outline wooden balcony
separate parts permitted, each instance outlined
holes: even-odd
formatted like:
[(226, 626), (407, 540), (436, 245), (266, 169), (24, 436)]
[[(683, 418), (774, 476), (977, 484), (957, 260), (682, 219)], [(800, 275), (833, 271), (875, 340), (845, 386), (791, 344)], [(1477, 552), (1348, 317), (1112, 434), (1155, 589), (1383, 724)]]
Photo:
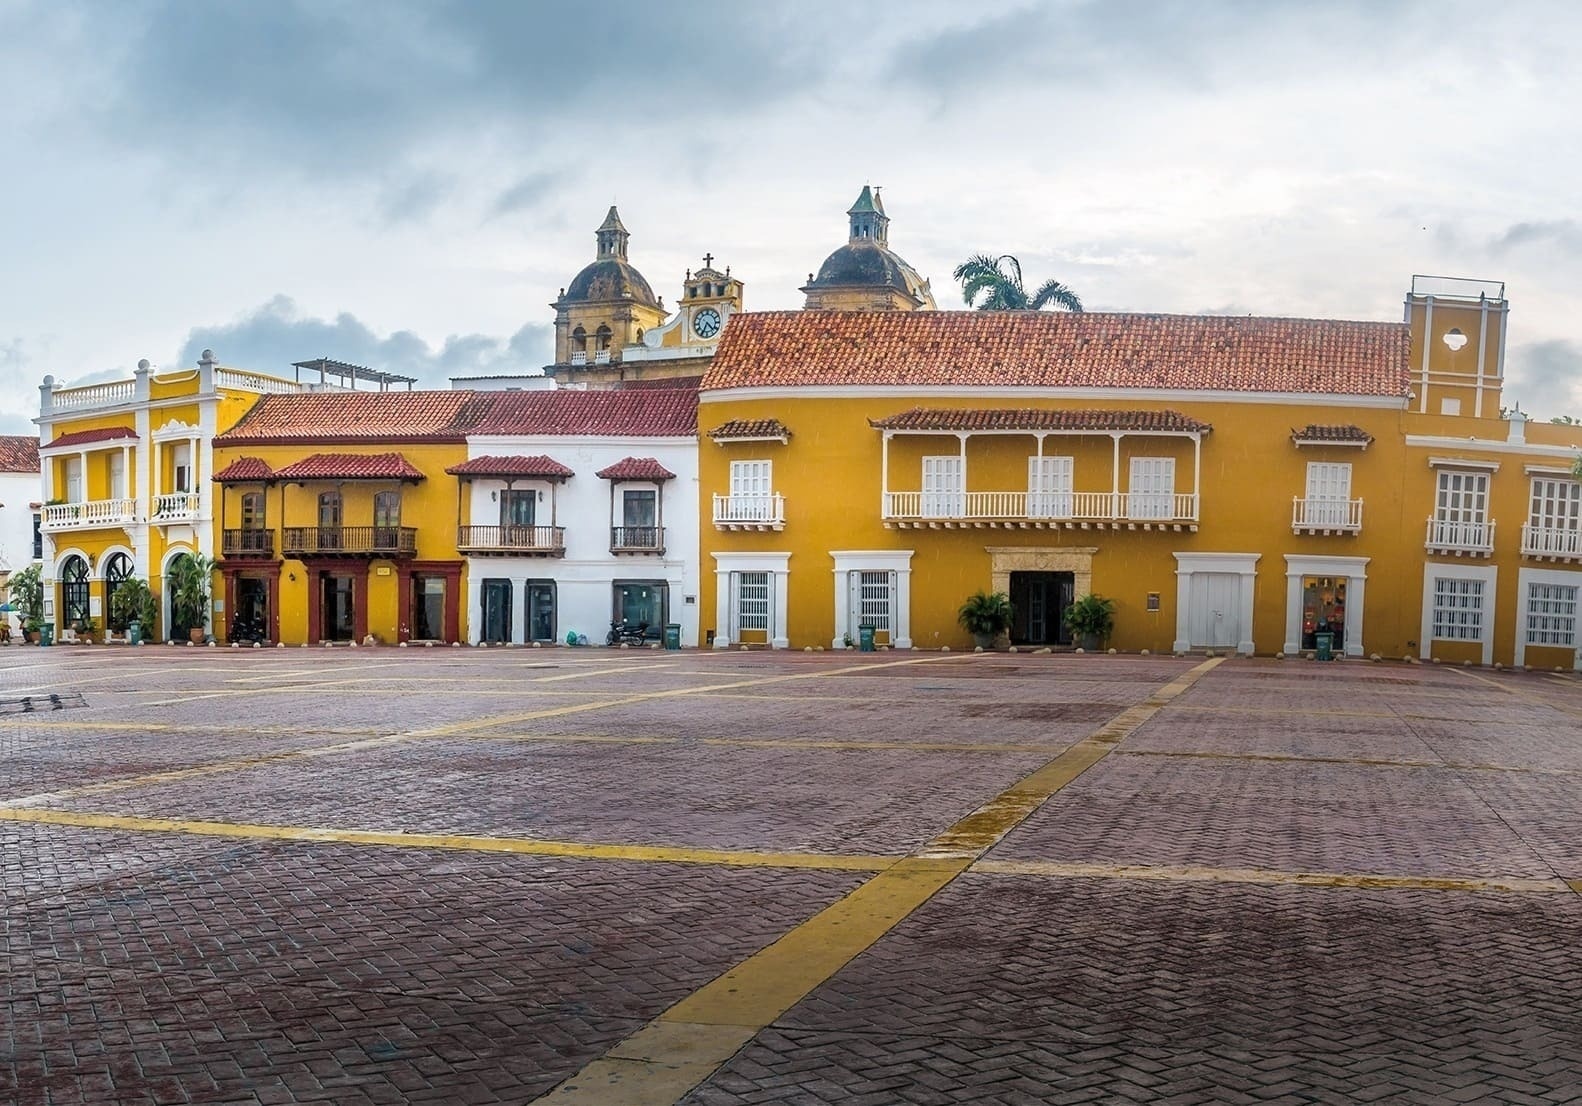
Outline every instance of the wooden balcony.
[(611, 528), (610, 552), (614, 554), (661, 554), (665, 552), (663, 527), (649, 526), (617, 526)]
[(460, 526), (458, 536), (458, 549), (466, 554), (559, 557), (565, 556), (564, 540), (565, 528), (556, 526), (502, 525)]
[(222, 533), (221, 558), (273, 558), (275, 554), (275, 536), (273, 530), (263, 529), (225, 529)]
[(887, 492), (883, 494), (883, 521), (888, 528), (1125, 529), (1195, 531), (1198, 527), (1198, 496), (1190, 494), (1158, 493), (1008, 492)]
[(713, 495), (713, 521), (717, 528), (723, 530), (784, 530), (784, 496), (777, 493), (765, 495)]
[(137, 500), (133, 498), (118, 498), (104, 500), (47, 504), (43, 507), (40, 525), (41, 531), (48, 532), (125, 526), (137, 523)]
[(1559, 527), (1528, 524), (1523, 527), (1521, 552), (1524, 557), (1561, 562), (1582, 562), (1582, 528), (1575, 525)]
[(1332, 535), (1354, 535), (1361, 532), (1363, 501), (1359, 499), (1347, 500), (1294, 498), (1293, 503), (1293, 533)]
[(416, 555), (416, 529), (411, 527), (362, 526), (358, 527), (287, 527), (282, 530), (282, 551), (284, 556), (293, 557), (404, 558)]
[(1443, 519), (1428, 519), (1425, 549), (1431, 554), (1480, 557), (1492, 557), (1494, 545), (1494, 521), (1455, 521)]

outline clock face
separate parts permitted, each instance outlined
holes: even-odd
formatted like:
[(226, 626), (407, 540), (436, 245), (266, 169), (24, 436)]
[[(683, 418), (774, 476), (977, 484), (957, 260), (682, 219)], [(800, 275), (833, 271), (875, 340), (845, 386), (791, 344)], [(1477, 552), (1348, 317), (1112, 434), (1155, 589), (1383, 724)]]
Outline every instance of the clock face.
[(706, 339), (714, 337), (719, 333), (722, 323), (720, 313), (713, 308), (704, 308), (693, 317), (693, 327), (696, 334), (700, 337)]

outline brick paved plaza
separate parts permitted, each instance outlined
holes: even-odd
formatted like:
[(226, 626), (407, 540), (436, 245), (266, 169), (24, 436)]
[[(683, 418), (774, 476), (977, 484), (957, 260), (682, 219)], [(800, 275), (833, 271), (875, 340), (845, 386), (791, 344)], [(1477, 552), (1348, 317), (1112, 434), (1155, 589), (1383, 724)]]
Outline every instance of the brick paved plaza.
[(1582, 728), (1582, 685), (1574, 675), (1379, 664), (1044, 655), (674, 653), (583, 649), (0, 649), (1, 1102), (667, 1103), (1554, 1102), (1582, 1100)]

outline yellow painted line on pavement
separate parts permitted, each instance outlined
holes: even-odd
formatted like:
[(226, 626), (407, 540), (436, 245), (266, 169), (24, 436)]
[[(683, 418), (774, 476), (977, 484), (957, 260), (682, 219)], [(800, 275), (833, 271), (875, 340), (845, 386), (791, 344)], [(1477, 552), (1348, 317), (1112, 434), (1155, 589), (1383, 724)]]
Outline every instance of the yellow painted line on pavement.
[(1178, 882), (1199, 882), (1371, 889), (1522, 893), (1553, 893), (1569, 891), (1566, 881), (1556, 878), (1445, 876), (1415, 876), (1179, 866), (1130, 865), (1043, 861), (979, 861), (969, 869), (975, 873), (1053, 877)]
[(1524, 699), (1537, 705), (1568, 714), (1582, 715), (1582, 709), (1561, 703), (1553, 702), (1526, 689), (1462, 668), (1453, 668), (1449, 670), (1503, 691), (1513, 696)]
[(473, 742), (504, 741), (528, 744), (536, 743), (655, 744), (692, 744), (729, 747), (852, 750), (893, 750), (939, 752), (1036, 753), (1048, 755), (1060, 748), (1058, 743), (1041, 744), (895, 741), (797, 738), (697, 738), (666, 736), (573, 734), (536, 735), (529, 733), (504, 734), (478, 732), (462, 735)]
[(1131, 757), (1153, 757), (1224, 760), (1283, 763), (1306, 763), (1398, 768), (1429, 768), (1450, 770), (1540, 774), (1545, 775), (1578, 775), (1577, 769), (1504, 765), (1485, 763), (1356, 757), (1352, 758), (1294, 754), (1269, 754), (1176, 750), (1120, 750), (1120, 755)]
[(132, 832), (173, 833), (214, 837), (451, 850), (592, 859), (708, 865), (882, 872), (898, 864), (900, 857), (862, 854), (828, 854), (592, 843), (529, 838), (379, 831), (163, 818), (66, 811), (0, 808), (0, 821)]
[(1193, 704), (1181, 704), (1176, 709), (1180, 711), (1216, 714), (1237, 714), (1299, 716), (1322, 715), (1334, 717), (1385, 718), (1393, 719), (1399, 716), (1395, 713), (1382, 711), (1378, 712), (1297, 708), (1237, 706), (1213, 706)]
[(1158, 690), (1146, 703), (1133, 706), (933, 839), (919, 852), (896, 863), (676, 1004), (535, 1102), (580, 1106), (670, 1106), (685, 1097), (757, 1034), (940, 891), (1052, 795), (1090, 767), (1223, 659), (1217, 658), (1202, 663)]

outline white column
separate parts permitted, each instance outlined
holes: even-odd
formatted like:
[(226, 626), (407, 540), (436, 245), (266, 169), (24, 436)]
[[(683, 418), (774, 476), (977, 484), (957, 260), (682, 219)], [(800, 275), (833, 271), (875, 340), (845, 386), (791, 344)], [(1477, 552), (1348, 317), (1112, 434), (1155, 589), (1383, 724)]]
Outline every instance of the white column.
[(788, 565), (773, 570), (774, 633), (770, 643), (772, 649), (789, 649), (788, 626), (788, 592), (789, 576)]
[(913, 645), (910, 628), (910, 552), (906, 552), (907, 564), (897, 569), (896, 609), (892, 612), (895, 628), (893, 644), (896, 649), (911, 649)]
[(1118, 518), (1121, 514), (1119, 507), (1119, 471), (1120, 445), (1121, 435), (1117, 433), (1111, 433), (1113, 447), (1112, 456), (1112, 497), (1110, 507), (1110, 518)]
[(79, 468), (79, 502), (87, 503), (90, 497), (89, 486), (89, 473), (86, 459), (88, 455), (86, 449), (78, 452)]
[[(1287, 655), (1297, 654), (1300, 650), (1302, 630), (1302, 581), (1305, 575), (1302, 570), (1291, 564), (1291, 559), (1288, 555), (1285, 639), (1281, 650)], [(1350, 618), (1350, 609), (1347, 613), (1348, 626)], [(1348, 593), (1348, 609), (1350, 597)]]
[(881, 472), (881, 519), (888, 518), (888, 449), (891, 438), (891, 431), (885, 430), (882, 437)]
[(1423, 352), (1421, 365), (1420, 412), (1428, 412), (1429, 375), (1429, 364), (1431, 349), (1431, 335), (1434, 297), (1430, 295), (1425, 297), (1425, 309), (1423, 339)]
[(713, 644), (715, 649), (722, 649), (730, 647), (729, 630), (731, 623), (730, 568), (717, 564), (715, 576), (717, 593), (716, 606), (716, 634)]

